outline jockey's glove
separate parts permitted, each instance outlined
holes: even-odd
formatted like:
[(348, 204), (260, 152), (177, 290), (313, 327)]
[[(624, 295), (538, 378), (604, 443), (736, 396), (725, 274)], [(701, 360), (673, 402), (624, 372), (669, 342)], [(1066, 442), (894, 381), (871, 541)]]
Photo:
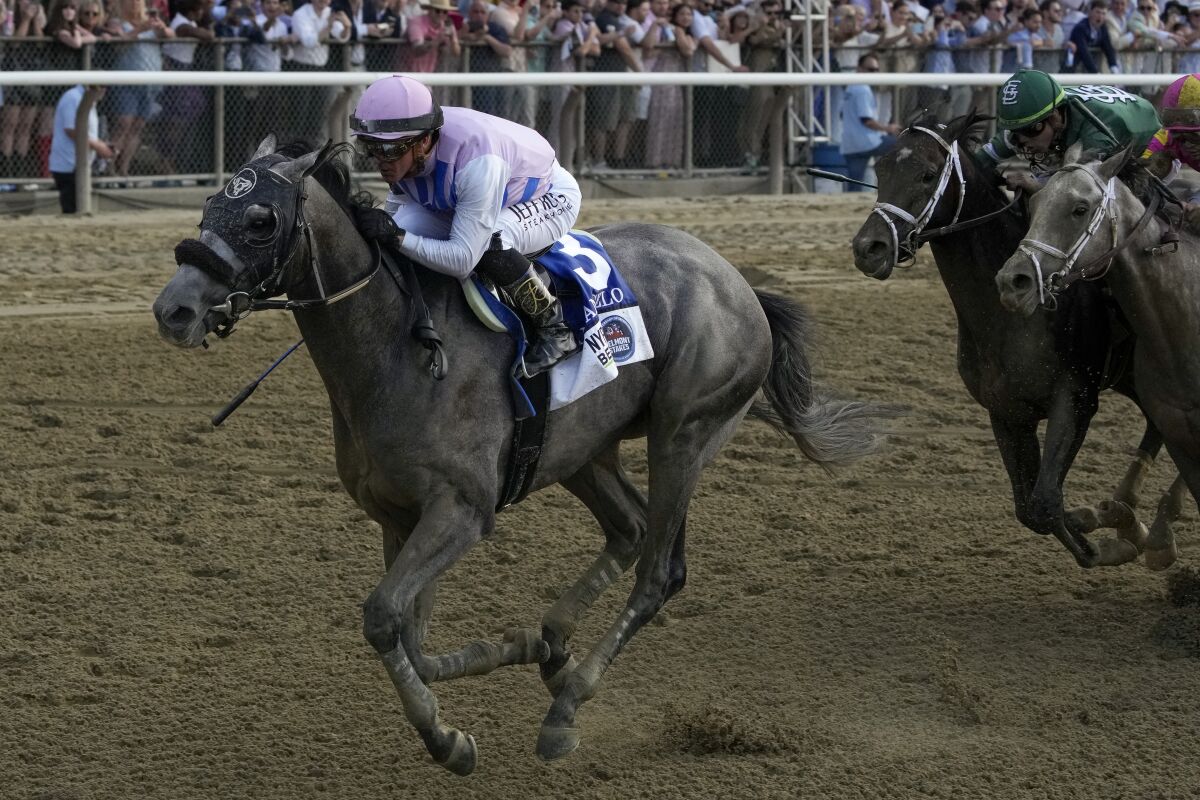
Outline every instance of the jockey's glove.
[(404, 231), (398, 227), (390, 215), (384, 209), (359, 206), (351, 206), (352, 210), (355, 226), (363, 237), (369, 241), (376, 241), (382, 246), (396, 247)]

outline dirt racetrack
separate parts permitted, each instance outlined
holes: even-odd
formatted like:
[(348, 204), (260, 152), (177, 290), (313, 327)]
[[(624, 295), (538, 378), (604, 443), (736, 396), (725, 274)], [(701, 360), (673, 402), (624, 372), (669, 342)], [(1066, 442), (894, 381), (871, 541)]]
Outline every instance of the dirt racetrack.
[[(456, 778), (429, 761), (377, 659), (360, 634), (360, 605), (381, 575), (379, 532), (352, 503), (335, 477), (326, 396), (304, 351), (284, 364), (221, 430), (208, 417), (297, 338), (290, 317), (262, 313), (208, 352), (181, 353), (158, 340), (148, 306), (173, 271), (173, 244), (193, 231), (199, 211), (0, 220), (0, 400), (0, 798), (550, 798), (1042, 798), (1191, 800), (1200, 794), (1200, 607), (1169, 603), (1167, 580), (1138, 564), (1084, 573), (1056, 542), (1021, 529), (984, 412), (969, 398), (954, 369), (954, 315), (927, 253), (914, 269), (880, 284), (854, 271), (847, 244), (871, 202), (864, 196), (589, 202), (584, 222), (636, 219), (686, 227), (731, 259), (755, 285), (803, 299), (820, 324), (818, 378), (845, 394), (903, 403), (911, 409), (886, 453), (830, 477), (760, 423), (745, 423), (703, 479), (690, 515), (688, 587), (629, 646), (580, 715), (583, 745), (565, 760), (542, 764), (532, 751), (549, 698), (532, 666), (436, 686), (444, 719), (477, 737), (480, 763), (472, 777)], [(537, 621), (555, 593), (578, 575), (603, 540), (575, 498), (554, 488), (501, 516), (496, 537), (482, 543), (443, 582), (431, 636), (434, 651)], [(1107, 394), (1067, 485), (1072, 505), (1107, 498), (1141, 432), (1139, 415), (1126, 400)], [(612, 622), (630, 584), (626, 579), (595, 607), (574, 639), (581, 651)], [(1185, 571), (1200, 550), (1191, 501), (1178, 531)], [(1172, 471), (1158, 465), (1142, 503), (1151, 510)], [(644, 479), (640, 446), (629, 446), (632, 472)]]

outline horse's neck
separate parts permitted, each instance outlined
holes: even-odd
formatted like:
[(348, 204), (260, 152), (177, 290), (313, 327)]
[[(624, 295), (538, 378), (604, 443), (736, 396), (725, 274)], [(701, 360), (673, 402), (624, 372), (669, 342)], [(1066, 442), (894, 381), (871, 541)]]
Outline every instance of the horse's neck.
[[(1164, 225), (1156, 218), (1122, 248), (1105, 278), (1107, 285), (1138, 336), (1140, 344), (1165, 357), (1169, 353), (1190, 357), (1200, 349), (1200, 329), (1193, 323), (1200, 305), (1199, 242), (1189, 234), (1183, 234), (1178, 251), (1170, 255), (1151, 256), (1147, 250), (1160, 244)], [(1134, 211), (1122, 212), (1122, 220), (1130, 220), (1127, 227), (1123, 225), (1122, 235), (1127, 236), (1134, 221), (1140, 217), (1144, 209), (1139, 207)]]
[[(1008, 257), (1016, 250), (1022, 234), (1020, 228), (1009, 215), (1003, 214), (983, 224), (931, 240), (931, 248), (939, 272), (958, 314), (974, 329), (979, 329), (998, 313), (1002, 313), (995, 284), (995, 275)], [(967, 194), (958, 220), (969, 221), (1002, 208), (1002, 200), (985, 188), (971, 189), (981, 185), (982, 179), (979, 175), (967, 175)]]
[[(416, 369), (415, 364), (406, 365), (402, 349), (408, 345), (408, 296), (402, 293), (385, 266), (381, 265), (373, 278), (362, 288), (334, 303), (296, 312), (295, 318), (315, 364), (334, 402), (344, 408), (356, 399), (369, 399), (381, 374), (406, 367)], [(375, 266), (375, 250), (359, 236), (348, 216), (339, 209), (336, 213), (330, 208), (325, 214), (314, 214), (313, 236), (322, 283), (327, 295), (343, 290), (370, 273)], [(315, 289), (315, 278), (310, 274), (305, 277), (295, 299), (310, 299)]]

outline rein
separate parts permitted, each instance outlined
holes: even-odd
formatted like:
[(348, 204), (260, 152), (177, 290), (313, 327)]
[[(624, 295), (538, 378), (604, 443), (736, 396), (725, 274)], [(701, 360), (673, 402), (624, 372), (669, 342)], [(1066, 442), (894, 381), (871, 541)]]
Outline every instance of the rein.
[[(1072, 164), (1062, 167), (1060, 171), (1081, 171), (1093, 181), (1102, 193), (1102, 199), (1088, 225), (1069, 250), (1065, 251), (1034, 239), (1025, 238), (1017, 249), (1031, 260), (1037, 274), (1040, 305), (1052, 308), (1056, 305), (1055, 295), (1079, 280), (1097, 280), (1105, 276), (1119, 251), (1139, 235), (1161, 206), (1162, 197), (1155, 191), (1140, 218), (1123, 242), (1118, 241), (1118, 222), (1115, 204), (1118, 179), (1115, 175), (1106, 182), (1085, 164)], [(1112, 244), (1108, 250), (1080, 266), (1078, 261), (1107, 217)], [(1061, 269), (1043, 277), (1043, 271), (1038, 252), (1063, 261)], [(1092, 270), (1103, 265), (1097, 272)]]

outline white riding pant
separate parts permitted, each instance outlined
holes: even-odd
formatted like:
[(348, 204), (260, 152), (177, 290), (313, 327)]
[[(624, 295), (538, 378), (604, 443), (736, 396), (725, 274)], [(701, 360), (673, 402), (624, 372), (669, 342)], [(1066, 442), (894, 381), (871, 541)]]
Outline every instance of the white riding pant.
[[(566, 170), (556, 163), (552, 171), (550, 185), (545, 193), (531, 200), (506, 207), (499, 214), (496, 224), (505, 248), (514, 248), (524, 254), (532, 254), (548, 247), (572, 229), (579, 216), (582, 198), (580, 188), (575, 178)], [(439, 212), (428, 209), (406, 195), (389, 194), (385, 207), (401, 229), (426, 238), (448, 239), (455, 213), (453, 209)]]

